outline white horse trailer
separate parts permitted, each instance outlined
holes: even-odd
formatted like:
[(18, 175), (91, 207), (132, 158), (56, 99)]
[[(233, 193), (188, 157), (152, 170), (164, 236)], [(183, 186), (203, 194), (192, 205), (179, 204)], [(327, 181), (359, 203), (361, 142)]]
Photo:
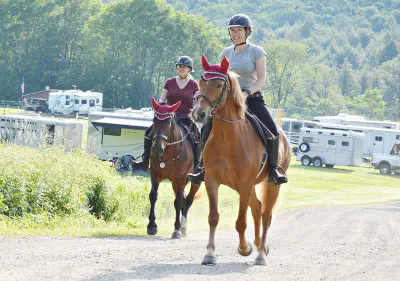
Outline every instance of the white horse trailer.
[(154, 114), (151, 110), (134, 110), (128, 109), (126, 110), (119, 110), (115, 112), (90, 112), (88, 116), (88, 132), (87, 149), (88, 153), (95, 154), (100, 160), (111, 160), (122, 157), (124, 155), (129, 154), (136, 157), (141, 155), (143, 152), (143, 143), (145, 130), (152, 125)]
[(82, 148), (82, 138), (83, 126), (82, 122), (77, 121), (63, 120), (55, 118), (45, 118), (38, 116), (10, 115), (2, 115), (0, 118), (0, 141), (3, 141), (19, 145), (34, 147), (39, 147), (44, 145), (61, 146), (67, 149), (76, 148)]
[(81, 115), (87, 115), (91, 111), (101, 111), (103, 103), (103, 93), (91, 92), (92, 91), (83, 92), (79, 90), (67, 90), (65, 91), (55, 91), (49, 93), (49, 99), (48, 103), (49, 111), (54, 114), (71, 115), (77, 113)]
[(362, 162), (363, 150), (364, 134), (348, 131), (349, 132), (331, 130), (303, 128), (300, 131), (300, 142), (296, 154), (296, 160), (301, 162), (305, 167), (311, 164), (317, 167), (324, 165), (327, 167), (333, 167), (334, 165), (351, 166), (360, 166)]
[(284, 131), (288, 138), (290, 143), (295, 144), (299, 144), (299, 140), (300, 130), (302, 128), (314, 128), (319, 127), (320, 123), (316, 121), (301, 120), (290, 118), (282, 118), (282, 130)]

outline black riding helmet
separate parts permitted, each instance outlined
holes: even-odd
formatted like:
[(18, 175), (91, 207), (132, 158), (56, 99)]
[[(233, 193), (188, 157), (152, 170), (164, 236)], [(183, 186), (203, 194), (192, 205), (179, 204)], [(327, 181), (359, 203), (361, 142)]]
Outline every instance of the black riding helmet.
[[(247, 15), (243, 14), (236, 14), (230, 18), (229, 23), (227, 28), (230, 36), (230, 28), (233, 27), (241, 27), (245, 28), (246, 32), (246, 39), (249, 37), (252, 31), (250, 18)], [(238, 45), (246, 44), (246, 42), (244, 42)]]
[(194, 70), (193, 69), (193, 62), (192, 58), (191, 58), (188, 56), (183, 56), (179, 58), (175, 65), (176, 65), (176, 67), (179, 65), (184, 65), (190, 67), (190, 71)]

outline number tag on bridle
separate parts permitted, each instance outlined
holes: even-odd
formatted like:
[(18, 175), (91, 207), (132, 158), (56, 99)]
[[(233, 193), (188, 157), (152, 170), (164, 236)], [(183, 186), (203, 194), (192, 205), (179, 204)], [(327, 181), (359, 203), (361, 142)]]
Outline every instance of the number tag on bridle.
[(165, 168), (165, 163), (161, 162), (160, 165), (161, 170), (162, 169)]

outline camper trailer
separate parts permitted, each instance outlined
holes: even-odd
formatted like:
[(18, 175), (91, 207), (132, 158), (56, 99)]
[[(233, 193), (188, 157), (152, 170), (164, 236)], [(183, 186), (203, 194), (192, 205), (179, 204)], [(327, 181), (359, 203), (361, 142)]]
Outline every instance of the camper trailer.
[(300, 143), (296, 155), (296, 160), (301, 161), (302, 165), (307, 166), (312, 164), (317, 167), (321, 167), (323, 165), (330, 168), (335, 165), (350, 166), (360, 166), (362, 162), (364, 135), (365, 134), (348, 131), (349, 132), (321, 129), (302, 128), (300, 131), (300, 135), (299, 139)]
[(154, 114), (151, 110), (134, 110), (129, 109), (125, 110), (120, 110), (113, 112), (90, 112), (88, 116), (88, 131), (87, 150), (89, 153), (97, 155), (98, 158), (102, 160), (111, 160), (122, 157), (123, 155), (130, 154), (135, 157), (140, 156), (143, 152), (143, 142), (145, 130), (152, 125)]
[(397, 122), (387, 121), (368, 120), (362, 116), (355, 116), (344, 114), (340, 114), (336, 116), (317, 116), (311, 120), (323, 123), (329, 123), (345, 125), (365, 127), (369, 127), (387, 129), (400, 130), (400, 123)]
[(91, 111), (101, 111), (103, 103), (103, 94), (101, 93), (86, 91), (88, 92), (83, 92), (79, 90), (68, 90), (64, 91), (54, 91), (49, 93), (49, 98), (48, 103), (49, 111), (54, 114), (69, 115), (76, 114), (83, 115), (87, 115)]
[(320, 124), (320, 123), (315, 121), (301, 120), (290, 118), (282, 118), (282, 129), (285, 133), (288, 138), (290, 143), (294, 144), (298, 144), (299, 142), (300, 129), (303, 128), (315, 128), (321, 125)]
[(77, 121), (62, 120), (54, 118), (43, 118), (39, 116), (9, 115), (2, 115), (0, 118), (0, 141), (21, 145), (33, 147), (39, 147), (44, 145), (61, 146), (65, 147), (66, 149), (77, 148), (82, 148), (82, 139), (83, 125), (81, 122)]

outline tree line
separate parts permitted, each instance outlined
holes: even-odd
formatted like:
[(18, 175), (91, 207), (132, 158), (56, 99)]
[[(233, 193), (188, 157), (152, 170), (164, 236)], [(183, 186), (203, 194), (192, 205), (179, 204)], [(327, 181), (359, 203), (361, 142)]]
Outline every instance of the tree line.
[(18, 100), (21, 96), (20, 86), (24, 77), (25, 93), (43, 90), (46, 86), (57, 89), (70, 89), (76, 84), (81, 90), (103, 91), (105, 107), (132, 107), (137, 108), (150, 105), (150, 96), (158, 96), (166, 79), (175, 75), (175, 62), (180, 55), (188, 55), (194, 58), (194, 77), (198, 78), (201, 71), (200, 58), (204, 52), (214, 63), (222, 48), (230, 44), (226, 28), (229, 17), (238, 12), (246, 13), (253, 19), (254, 29), (251, 41), (264, 47), (267, 53), (267, 82), (264, 91), (268, 106), (285, 109), (286, 116), (307, 117), (345, 112), (364, 115), (370, 118), (400, 120), (400, 74), (399, 43), (400, 5), (397, 1), (375, 1), (371, 0), (343, 1), (334, 0), (328, 1), (291, 0), (283, 2), (268, 0), (203, 0), (199, 1), (123, 0), (110, 1), (88, 0), (0, 0), (0, 100)]

